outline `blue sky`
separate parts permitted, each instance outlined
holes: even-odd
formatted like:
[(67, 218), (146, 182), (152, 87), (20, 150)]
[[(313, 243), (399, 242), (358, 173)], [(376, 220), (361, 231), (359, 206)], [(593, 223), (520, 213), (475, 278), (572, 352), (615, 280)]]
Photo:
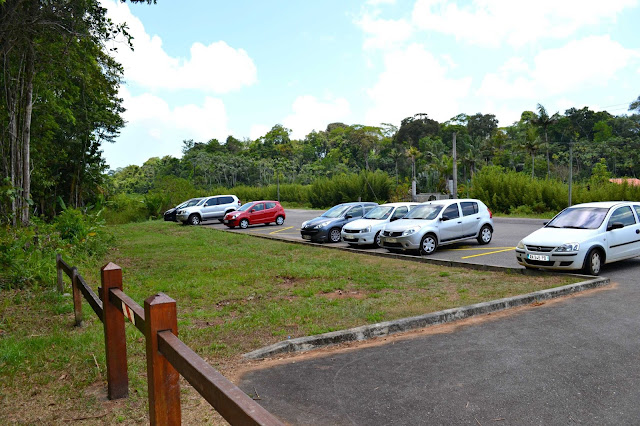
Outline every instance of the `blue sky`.
[(123, 64), (125, 84), (121, 88), (127, 124), (114, 144), (104, 143), (104, 156), (111, 169), (144, 162), (151, 157), (169, 155), (180, 158), (183, 139), (205, 142), (214, 137), (223, 142), (229, 134), (239, 139), (257, 139), (278, 123), (290, 129), (294, 138), (302, 138), (312, 130), (324, 130), (330, 122), (372, 125), (390, 123), (398, 126), (403, 118), (424, 112), (441, 123), (460, 113), (495, 114), (503, 126), (517, 120), (523, 110), (534, 110), (539, 102), (551, 113), (584, 106), (617, 114), (625, 114), (628, 104), (640, 95), (640, 0), (540, 0), (536, 2), (505, 0), (446, 1), (442, 0), (288, 0), (228, 2), (215, 0), (161, 1), (154, 5), (121, 3), (117, 0), (101, 0), (114, 22), (127, 22), (136, 51), (131, 52), (120, 41), (116, 58)]

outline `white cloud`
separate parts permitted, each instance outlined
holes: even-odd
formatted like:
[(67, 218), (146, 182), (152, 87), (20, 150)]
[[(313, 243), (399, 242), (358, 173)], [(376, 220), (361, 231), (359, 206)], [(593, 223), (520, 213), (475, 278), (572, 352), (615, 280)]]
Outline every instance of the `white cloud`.
[(389, 20), (377, 18), (377, 13), (372, 14), (364, 13), (356, 23), (365, 33), (364, 49), (387, 49), (397, 45), (409, 39), (412, 34), (412, 27), (410, 23), (403, 19), (395, 20)]
[(141, 21), (131, 14), (128, 4), (110, 0), (102, 0), (102, 5), (108, 9), (108, 16), (116, 23), (126, 22), (129, 28), (129, 32), (134, 38), (133, 43), (135, 51), (131, 51), (123, 40), (117, 43), (118, 50), (114, 57), (124, 66), (127, 82), (149, 88), (196, 89), (218, 93), (226, 93), (257, 82), (257, 70), (252, 60), (244, 49), (233, 49), (223, 41), (212, 43), (206, 46), (196, 41), (191, 47), (189, 58), (174, 58), (167, 54), (162, 46), (162, 40), (158, 35), (151, 36), (147, 33)]
[(611, 0), (604, 2), (600, 0), (539, 0), (533, 3), (509, 0), (475, 0), (471, 2), (440, 0), (417, 0), (412, 15), (412, 23), (422, 30), (435, 31), (453, 36), (470, 44), (493, 47), (497, 47), (504, 43), (514, 46), (520, 46), (541, 39), (560, 39), (574, 34), (580, 29), (587, 26), (596, 26), (604, 21), (615, 21), (616, 17), (625, 9), (637, 5), (639, 0)]
[(482, 96), (488, 96), (499, 99), (541, 98), (559, 95), (577, 90), (586, 90), (592, 87), (604, 87), (615, 77), (617, 73), (627, 67), (631, 61), (640, 57), (640, 52), (625, 48), (608, 36), (591, 36), (581, 40), (571, 41), (562, 47), (542, 51), (536, 55), (531, 69), (521, 58), (511, 58), (497, 72), (486, 75), (477, 93)]
[(418, 113), (427, 113), (430, 117), (439, 121), (445, 121), (460, 112), (459, 101), (469, 93), (472, 79), (468, 77), (457, 79), (448, 77), (449, 68), (438, 60), (421, 45), (414, 44), (403, 50), (390, 53), (385, 56), (385, 70), (379, 77), (374, 87), (368, 90), (368, 94), (373, 103), (366, 115), (366, 123), (373, 125), (378, 125), (382, 122), (398, 123), (403, 119)]
[(291, 137), (295, 139), (299, 139), (303, 138), (309, 133), (314, 130), (320, 131), (325, 129), (327, 125), (333, 122), (345, 121), (350, 116), (350, 106), (346, 99), (342, 98), (329, 99), (325, 101), (321, 101), (313, 96), (307, 95), (297, 97), (292, 106), (293, 114), (284, 118), (283, 123), (284, 127), (291, 129), (292, 133)]
[(251, 140), (255, 140), (265, 135), (273, 128), (266, 125), (259, 124), (255, 124), (250, 127), (249, 137)]
[(144, 126), (150, 135), (161, 136), (168, 127), (178, 130), (184, 135), (184, 139), (192, 139), (205, 142), (212, 138), (217, 138), (224, 141), (230, 133), (227, 127), (228, 118), (222, 100), (206, 97), (202, 105), (187, 104), (172, 108), (160, 97), (149, 94), (143, 94), (139, 96), (134, 96), (125, 88), (121, 88), (120, 95), (123, 99), (123, 105), (127, 110), (124, 114), (124, 118), (127, 122), (127, 126)]

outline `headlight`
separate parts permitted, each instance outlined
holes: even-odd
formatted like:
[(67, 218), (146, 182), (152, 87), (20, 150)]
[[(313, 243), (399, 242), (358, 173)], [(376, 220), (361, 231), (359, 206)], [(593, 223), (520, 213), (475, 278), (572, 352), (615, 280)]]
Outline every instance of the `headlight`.
[(324, 227), (330, 224), (333, 221), (324, 221), (314, 226), (315, 229), (319, 229)]
[(364, 233), (368, 233), (371, 232), (371, 226), (369, 226), (365, 228), (360, 232)]
[(520, 249), (524, 249), (525, 247), (522, 239), (517, 245), (517, 248)]
[(420, 230), (422, 228), (418, 227), (414, 227), (409, 229), (408, 229), (403, 232), (402, 235), (405, 236), (411, 235)]
[(307, 225), (308, 221), (306, 221), (301, 224), (301, 228), (303, 228)]
[(578, 251), (579, 249), (579, 243), (569, 243), (561, 245), (554, 250), (556, 252), (571, 252)]

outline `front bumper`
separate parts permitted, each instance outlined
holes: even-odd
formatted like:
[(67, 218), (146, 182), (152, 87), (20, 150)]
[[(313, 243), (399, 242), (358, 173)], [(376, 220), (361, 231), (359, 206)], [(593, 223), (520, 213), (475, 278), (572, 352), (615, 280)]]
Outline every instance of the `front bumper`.
[(384, 231), (380, 238), (382, 247), (393, 250), (418, 250), (420, 246), (421, 235), (416, 233), (406, 236), (402, 236), (400, 232), (395, 233), (391, 233), (391, 235), (384, 235)]
[(186, 222), (188, 220), (189, 214), (188, 214), (182, 213), (184, 214), (176, 214), (176, 221), (182, 222)]
[(580, 251), (576, 252), (568, 253), (540, 252), (531, 251), (526, 249), (515, 249), (517, 262), (522, 266), (536, 268), (554, 270), (578, 270), (582, 268), (584, 262), (585, 252)]
[(300, 229), (302, 239), (304, 240), (316, 242), (323, 242), (328, 241), (328, 236), (329, 230), (324, 228), (317, 229), (313, 228), (302, 228)]
[(346, 230), (343, 228), (341, 235), (344, 242), (355, 245), (369, 245), (374, 244), (376, 232), (361, 232)]

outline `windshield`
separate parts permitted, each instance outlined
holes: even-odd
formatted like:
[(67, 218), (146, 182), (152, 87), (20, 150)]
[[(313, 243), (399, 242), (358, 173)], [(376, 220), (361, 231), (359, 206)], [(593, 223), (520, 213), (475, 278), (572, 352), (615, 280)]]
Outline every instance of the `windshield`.
[(351, 205), (338, 205), (333, 207), (321, 215), (321, 217), (334, 218), (336, 218), (344, 216), (345, 212), (350, 209)]
[(254, 204), (254, 202), (250, 202), (246, 203), (236, 210), (241, 211), (245, 211), (252, 207)]
[(548, 223), (546, 227), (555, 228), (595, 229), (599, 228), (603, 221), (608, 211), (608, 208), (592, 207), (578, 207), (576, 208), (568, 208), (559, 213), (559, 214)]
[(410, 210), (408, 214), (401, 219), (417, 219), (432, 220), (436, 218), (438, 214), (442, 209), (442, 205), (420, 205), (422, 206), (417, 206)]
[(195, 198), (197, 199), (192, 199), (185, 202), (178, 207), (181, 208), (190, 207), (196, 205), (199, 201), (203, 200), (200, 198)]
[(394, 209), (393, 207), (380, 206), (375, 208), (369, 212), (364, 216), (364, 219), (368, 219), (385, 220), (390, 216)]

